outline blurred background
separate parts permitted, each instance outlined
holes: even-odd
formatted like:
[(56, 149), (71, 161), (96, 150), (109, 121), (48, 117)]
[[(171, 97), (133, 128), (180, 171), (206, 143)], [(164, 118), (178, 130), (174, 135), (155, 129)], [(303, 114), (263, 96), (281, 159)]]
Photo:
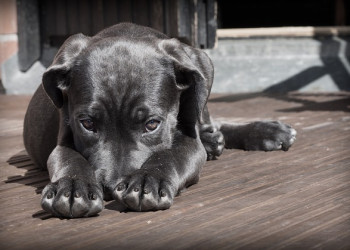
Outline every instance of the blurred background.
[(52, 60), (57, 50), (67, 37), (77, 32), (92, 36), (105, 27), (122, 22), (131, 22), (152, 27), (195, 47), (205, 50), (215, 65), (215, 78), (212, 93), (289, 92), (289, 91), (316, 92), (350, 91), (350, 0), (236, 0), (232, 1), (216, 0), (0, 0), (0, 47), (1, 78), (0, 91), (7, 94), (32, 94), (41, 82), (41, 76)]

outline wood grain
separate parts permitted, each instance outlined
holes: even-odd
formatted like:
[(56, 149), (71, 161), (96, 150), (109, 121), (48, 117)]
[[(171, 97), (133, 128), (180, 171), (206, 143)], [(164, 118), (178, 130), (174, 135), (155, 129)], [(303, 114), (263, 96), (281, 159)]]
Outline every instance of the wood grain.
[(36, 168), (27, 156), (22, 143), (22, 126), (25, 109), (29, 101), (30, 96), (0, 96), (0, 249), (27, 249), (42, 247), (50, 249), (66, 248), (73, 249), (110, 249), (215, 249), (350, 249), (350, 93), (307, 94), (293, 93), (287, 95), (268, 95), (256, 94), (212, 96), (208, 104), (214, 119), (227, 122), (236, 122), (263, 119), (279, 119), (294, 126), (298, 132), (296, 144), (287, 152), (248, 152), (236, 150), (228, 150), (216, 161), (207, 162), (202, 172), (200, 182), (189, 188), (176, 198), (170, 210), (144, 213), (133, 212), (119, 213), (117, 204), (113, 201), (105, 204), (105, 209), (96, 217), (81, 219), (64, 220), (52, 217), (40, 209), (40, 192), (48, 181), (47, 173)]

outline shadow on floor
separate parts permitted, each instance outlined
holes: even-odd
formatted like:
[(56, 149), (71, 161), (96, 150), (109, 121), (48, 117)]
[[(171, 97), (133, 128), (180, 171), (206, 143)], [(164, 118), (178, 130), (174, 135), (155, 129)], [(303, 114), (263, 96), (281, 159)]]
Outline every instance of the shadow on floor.
[(8, 159), (7, 163), (18, 168), (25, 169), (27, 170), (24, 175), (9, 176), (5, 183), (17, 183), (34, 187), (36, 188), (36, 194), (40, 194), (49, 181), (49, 177), (48, 172), (34, 165), (27, 153), (23, 150), (15, 155)]
[(335, 83), (340, 91), (350, 91), (350, 52), (349, 40), (344, 38), (336, 37), (329, 39), (314, 38), (321, 43), (320, 54), (320, 58), (323, 63), (323, 66), (316, 66), (308, 68), (293, 76), (264, 90), (265, 93), (282, 93), (299, 90), (320, 78), (324, 76), (329, 75), (334, 83)]
[[(17, 167), (15, 168), (25, 169), (27, 170), (24, 175), (20, 175), (10, 176), (5, 181), (5, 183), (18, 183), (24, 185), (30, 186), (35, 188), (35, 193), (40, 195), (44, 188), (49, 182), (49, 177), (48, 172), (39, 168), (34, 165), (30, 158), (25, 150), (24, 150), (12, 156), (10, 159), (6, 160), (8, 164)], [(106, 203), (105, 208), (111, 210), (122, 212), (128, 212), (124, 206), (114, 201)], [(43, 210), (39, 210), (32, 215), (33, 218), (37, 218), (43, 220), (54, 218), (51, 214)], [(40, 205), (40, 199), (38, 199), (38, 208)]]
[[(313, 111), (337, 111), (350, 112), (350, 95), (345, 96), (340, 99), (331, 100), (320, 102), (313, 101), (300, 98), (299, 99), (297, 94), (296, 96), (286, 96), (282, 97), (277, 95), (275, 96), (269, 96), (272, 98), (284, 101), (295, 102), (303, 105), (304, 106), (293, 108), (283, 109), (279, 109), (275, 111), (282, 112), (292, 112)], [(303, 95), (299, 95), (301, 97)]]
[[(8, 164), (17, 167), (15, 168), (25, 169), (27, 170), (24, 175), (9, 176), (5, 182), (6, 183), (18, 183), (24, 185), (30, 186), (35, 188), (35, 193), (40, 194), (45, 186), (49, 183), (49, 177), (48, 172), (40, 168), (36, 167), (33, 163), (25, 150), (24, 150), (11, 157), (7, 161)], [(45, 220), (53, 217), (52, 215), (43, 210), (40, 210), (32, 215), (33, 218), (37, 218), (43, 220)], [(38, 208), (40, 205), (38, 199)]]
[[(298, 95), (297, 93), (285, 94), (293, 91), (297, 91), (310, 84), (321, 77), (328, 75), (341, 91), (350, 91), (350, 42), (349, 38), (331, 37), (333, 38), (314, 38), (321, 43), (320, 54), (319, 53), (320, 58), (323, 63), (323, 66), (316, 66), (308, 68), (293, 76), (269, 87), (261, 93), (257, 93), (235, 94), (224, 96), (217, 98), (210, 99), (209, 102), (233, 102), (260, 97), (266, 97), (280, 100), (288, 102), (294, 102), (304, 105), (301, 107), (282, 110), (276, 110), (281, 112), (308, 111), (339, 111), (350, 112), (348, 105), (350, 102), (350, 96), (340, 92), (335, 92), (332, 94), (321, 94), (319, 95), (336, 96), (335, 100), (321, 102), (317, 102), (305, 99), (304, 97), (308, 95), (307, 93), (302, 93)], [(314, 96), (318, 95), (312, 94)]]
[(329, 38), (314, 38), (321, 43), (321, 46), (319, 54), (320, 58), (323, 63), (323, 66), (315, 66), (304, 70), (297, 74), (266, 89), (261, 93), (234, 94), (210, 99), (209, 102), (235, 102), (260, 97), (264, 97), (271, 98), (287, 102), (302, 104), (302, 107), (278, 110), (276, 111), (282, 112), (322, 111), (339, 111), (350, 112), (350, 96), (343, 92), (311, 94), (313, 96), (321, 95), (329, 97), (335, 97), (328, 101), (318, 102), (305, 98), (309, 95), (306, 93), (288, 93), (290, 92), (297, 91), (310, 84), (321, 77), (328, 75), (341, 91), (350, 91), (350, 41), (348, 37), (335, 37)]
[[(334, 93), (321, 93), (317, 94), (297, 93), (282, 94), (272, 93), (256, 93), (238, 94), (227, 95), (215, 98), (213, 98), (208, 101), (213, 103), (218, 102), (234, 102), (261, 97), (264, 97), (278, 100), (286, 102), (291, 102), (303, 105), (300, 107), (284, 109), (278, 109), (275, 111), (282, 112), (291, 112), (314, 111), (337, 111), (350, 112), (350, 93), (348, 94), (344, 92), (336, 92)], [(305, 98), (310, 97), (316, 97), (321, 96), (327, 97), (333, 99), (322, 102), (318, 102)]]

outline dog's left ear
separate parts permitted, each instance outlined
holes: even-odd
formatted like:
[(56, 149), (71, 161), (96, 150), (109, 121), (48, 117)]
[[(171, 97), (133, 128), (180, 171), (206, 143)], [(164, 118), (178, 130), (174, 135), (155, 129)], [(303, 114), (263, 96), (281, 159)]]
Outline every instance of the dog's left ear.
[(181, 43), (176, 39), (170, 39), (166, 40), (162, 40), (159, 46), (163, 53), (172, 60), (174, 67), (175, 80), (178, 89), (182, 90), (180, 100), (179, 123), (187, 127), (193, 127), (197, 121), (203, 124), (203, 111), (207, 102), (213, 81), (214, 70), (211, 61), (204, 51), (202, 51)]
[(45, 91), (54, 104), (57, 108), (61, 108), (63, 105), (63, 91), (69, 87), (69, 81), (68, 76), (70, 71), (74, 65), (75, 61), (78, 56), (87, 46), (91, 38), (81, 34), (77, 34), (71, 36), (66, 40), (57, 53), (52, 64), (46, 71), (43, 76), (42, 80), (42, 84)]

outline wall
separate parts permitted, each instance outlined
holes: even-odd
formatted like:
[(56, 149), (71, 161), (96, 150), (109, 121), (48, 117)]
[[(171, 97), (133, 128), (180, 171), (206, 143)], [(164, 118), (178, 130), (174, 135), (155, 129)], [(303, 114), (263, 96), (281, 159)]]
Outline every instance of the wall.
[(214, 85), (213, 83), (212, 93), (229, 93), (258, 92), (262, 91), (269, 92), (278, 92), (299, 91), (306, 92), (311, 91), (315, 92), (350, 91), (350, 37), (328, 36), (322, 37), (307, 37), (243, 38), (219, 39), (218, 45), (216, 49), (206, 51), (213, 61), (215, 70)]
[[(17, 28), (16, 2), (16, 0), (1, 0), (0, 3), (0, 65), (6, 60), (16, 53), (18, 49)], [(1, 71), (0, 73), (0, 80), (1, 78)]]

